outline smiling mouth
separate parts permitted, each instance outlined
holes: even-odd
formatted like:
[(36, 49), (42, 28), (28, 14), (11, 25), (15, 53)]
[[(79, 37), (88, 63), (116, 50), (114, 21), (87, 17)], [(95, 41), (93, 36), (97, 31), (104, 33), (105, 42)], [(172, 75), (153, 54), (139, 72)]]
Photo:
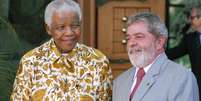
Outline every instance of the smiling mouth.
[(130, 54), (142, 52), (142, 50), (140, 49), (131, 49), (129, 52)]
[(68, 41), (70, 42), (75, 40), (75, 36), (71, 36), (63, 38), (60, 40), (65, 41), (69, 42)]

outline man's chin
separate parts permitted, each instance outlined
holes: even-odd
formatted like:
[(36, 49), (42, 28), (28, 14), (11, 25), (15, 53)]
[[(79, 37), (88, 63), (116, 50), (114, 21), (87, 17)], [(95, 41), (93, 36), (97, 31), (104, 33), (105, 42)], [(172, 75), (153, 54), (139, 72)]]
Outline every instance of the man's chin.
[(70, 52), (72, 49), (73, 51), (73, 49), (75, 46), (75, 44), (67, 44), (65, 45), (61, 48), (63, 53), (64, 52), (67, 53), (65, 52)]
[(141, 68), (146, 66), (147, 64), (147, 62), (143, 59), (138, 59), (134, 57), (133, 58), (131, 62), (132, 64), (133, 65), (137, 68)]

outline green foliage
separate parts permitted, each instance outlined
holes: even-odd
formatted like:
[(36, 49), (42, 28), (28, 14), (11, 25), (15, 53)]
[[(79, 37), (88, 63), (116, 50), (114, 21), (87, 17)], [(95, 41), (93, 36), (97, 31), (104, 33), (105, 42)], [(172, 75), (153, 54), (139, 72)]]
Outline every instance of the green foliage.
[[(47, 35), (44, 26), (44, 16), (43, 16), (46, 5), (52, 0), (11, 0), (10, 5), (10, 12), (9, 10), (10, 15), (9, 19), (11, 23), (15, 29), (20, 39), (20, 41), (27, 45), (32, 45), (27, 47), (35, 47), (39, 45), (44, 40), (48, 38), (48, 33)], [(28, 48), (23, 46), (21, 48), (23, 49)], [(27, 49), (26, 51), (28, 51)]]
[(100, 6), (106, 3), (107, 2), (109, 1), (107, 0), (96, 0), (96, 5)]
[[(188, 18), (190, 10), (190, 9), (193, 5), (197, 5), (198, 3), (201, 4), (201, 1), (199, 0), (170, 0), (170, 3), (175, 4), (182, 5), (177, 7), (172, 7), (168, 10), (170, 11), (169, 13), (170, 17), (169, 15), (170, 20), (169, 18), (170, 28), (169, 27), (170, 31), (169, 29), (170, 33), (170, 37), (175, 38), (174, 40), (176, 40), (178, 42), (185, 33), (180, 33), (182, 32), (182, 28), (184, 27), (186, 23), (190, 23), (188, 22)], [(188, 32), (192, 31), (192, 29), (190, 29), (186, 32)]]
[(16, 61), (15, 63), (13, 62), (18, 60), (14, 60), (14, 57), (17, 52), (18, 52), (20, 45), (17, 35), (15, 31), (12, 27), (7, 21), (0, 17), (0, 101), (8, 101), (11, 92), (14, 79), (16, 70), (17, 68)]
[(10, 0), (0, 0), (0, 9), (1, 13), (0, 11), (0, 17), (4, 17), (2, 18), (7, 19), (8, 18), (8, 14), (9, 6), (8, 7)]
[(18, 37), (15, 31), (10, 24), (0, 17), (0, 57), (1, 59), (1, 55), (7, 55), (12, 54), (18, 51), (20, 43), (19, 45), (19, 42)]
[(12, 90), (12, 86), (14, 81), (15, 75), (16, 68), (13, 67), (16, 67), (12, 65), (9, 61), (5, 61), (0, 59), (0, 101), (9, 101), (9, 98)]

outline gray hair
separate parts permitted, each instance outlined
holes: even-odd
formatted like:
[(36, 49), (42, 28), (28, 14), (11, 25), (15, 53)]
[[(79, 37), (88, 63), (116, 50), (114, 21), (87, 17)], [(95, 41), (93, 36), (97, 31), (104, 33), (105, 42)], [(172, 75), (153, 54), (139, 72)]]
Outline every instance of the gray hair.
[(158, 37), (162, 36), (166, 38), (168, 37), (168, 32), (166, 27), (164, 23), (164, 22), (161, 21), (160, 17), (149, 12), (143, 12), (139, 13), (135, 14), (137, 15), (133, 15), (129, 17), (128, 16), (127, 27), (131, 25), (136, 22), (144, 22), (148, 27), (149, 32), (153, 34), (154, 36)]
[(76, 13), (77, 13), (78, 17), (79, 17), (79, 21), (81, 21), (81, 17), (82, 17), (80, 8), (79, 3), (78, 5), (75, 1), (71, 0), (54, 0), (48, 4), (45, 10), (44, 19), (46, 24), (49, 26), (51, 25), (52, 17), (54, 12), (57, 11), (72, 11)]

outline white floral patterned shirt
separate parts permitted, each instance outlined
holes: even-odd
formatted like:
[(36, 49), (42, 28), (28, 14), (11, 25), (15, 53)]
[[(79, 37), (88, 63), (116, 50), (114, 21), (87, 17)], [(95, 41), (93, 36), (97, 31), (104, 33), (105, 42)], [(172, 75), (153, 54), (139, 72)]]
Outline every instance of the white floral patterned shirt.
[(30, 51), (22, 57), (16, 77), (13, 90), (11, 97), (11, 101), (107, 101), (111, 100), (112, 92), (112, 76), (111, 69), (109, 65), (109, 61), (107, 60), (106, 56), (99, 51), (93, 48), (88, 47), (82, 44), (77, 43), (74, 49), (70, 52), (65, 54), (61, 54), (56, 47), (55, 43), (52, 39), (40, 46)]

